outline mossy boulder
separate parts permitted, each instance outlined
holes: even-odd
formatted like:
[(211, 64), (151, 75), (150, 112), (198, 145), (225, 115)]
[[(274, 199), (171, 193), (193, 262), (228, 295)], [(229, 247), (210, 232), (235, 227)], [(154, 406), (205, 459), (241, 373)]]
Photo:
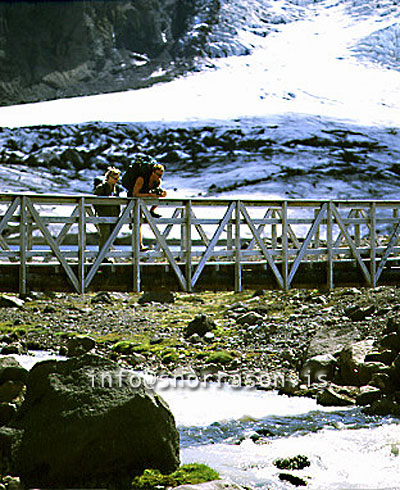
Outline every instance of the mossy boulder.
[(153, 467), (165, 473), (173, 471), (179, 466), (179, 438), (173, 415), (161, 397), (142, 385), (132, 384), (128, 377), (123, 376), (118, 364), (96, 355), (88, 354), (63, 361), (47, 361), (36, 364), (29, 373), (27, 380), (27, 393), (25, 399), (12, 423), (12, 427), (22, 435), (12, 461), (13, 473), (20, 476), (22, 484), (28, 488), (127, 488), (134, 477), (141, 474), (146, 468)]
[(219, 364), (226, 365), (233, 361), (235, 357), (233, 353), (226, 351), (216, 351), (211, 354), (206, 360), (207, 365), (208, 364)]
[(219, 476), (217, 472), (203, 464), (192, 463), (190, 464), (183, 465), (175, 471), (167, 475), (162, 474), (160, 471), (151, 469), (145, 470), (141, 476), (134, 479), (132, 483), (133, 488), (140, 490), (150, 490), (168, 487), (175, 487), (182, 485), (190, 484), (192, 485), (219, 479)]

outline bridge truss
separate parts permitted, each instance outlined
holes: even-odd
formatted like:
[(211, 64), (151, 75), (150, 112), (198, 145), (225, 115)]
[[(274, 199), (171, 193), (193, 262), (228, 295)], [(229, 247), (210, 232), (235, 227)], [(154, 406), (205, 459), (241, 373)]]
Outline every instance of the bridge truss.
[[(398, 267), (400, 222), (399, 213), (400, 201), (359, 200), (240, 200), (204, 199), (165, 199), (157, 201), (162, 218), (153, 218), (149, 209), (156, 201), (147, 199), (107, 198), (79, 195), (0, 194), (0, 269), (4, 275), (17, 276), (18, 291), (24, 293), (46, 282), (46, 266), (56, 266), (63, 279), (73, 291), (82, 293), (102, 285), (97, 276), (109, 267), (113, 274), (118, 274), (119, 268), (129, 271), (129, 283), (125, 287), (133, 292), (142, 290), (144, 269), (174, 277), (172, 287), (184, 291), (194, 291), (199, 287), (213, 289), (212, 278), (218, 276), (218, 271), (230, 270), (224, 288), (239, 291), (246, 285), (246, 272), (252, 270), (259, 277), (258, 286), (263, 287), (263, 278), (268, 278), (268, 286), (286, 290), (296, 285), (308, 266), (311, 276), (317, 268), (324, 271), (325, 286), (331, 290), (335, 285), (336, 269), (340, 269), (342, 276), (348, 270), (357, 270), (357, 282), (372, 287), (385, 282)], [(98, 250), (95, 237), (97, 226), (105, 223), (115, 225), (114, 229), (102, 250)], [(111, 205), (120, 204), (122, 212), (118, 218), (95, 216), (94, 205)], [(140, 251), (141, 232), (145, 242), (153, 245), (152, 250)], [(104, 265), (105, 257), (113, 259), (114, 263)], [(41, 274), (43, 279), (38, 282), (33, 276)], [(207, 272), (212, 268), (215, 272), (207, 279)], [(0, 284), (4, 291), (8, 286)], [(52, 289), (51, 281), (46, 288)]]

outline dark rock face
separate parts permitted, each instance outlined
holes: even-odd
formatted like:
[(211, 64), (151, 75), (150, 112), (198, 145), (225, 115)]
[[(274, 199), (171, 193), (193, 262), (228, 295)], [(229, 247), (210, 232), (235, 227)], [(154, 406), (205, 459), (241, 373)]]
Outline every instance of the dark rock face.
[[(160, 397), (142, 387), (134, 388), (128, 377), (119, 377), (118, 365), (101, 357), (87, 354), (67, 361), (49, 361), (37, 364), (28, 375), (26, 397), (12, 425), (22, 436), (13, 463), (13, 470), (27, 487), (87, 488), (104, 487), (129, 488), (132, 477), (142, 473), (145, 468), (157, 468), (164, 472), (172, 471), (179, 466), (179, 438), (171, 412)], [(111, 373), (112, 381), (107, 377)]]
[[(143, 87), (162, 81), (167, 81), (188, 70), (198, 69), (198, 65), (209, 58), (249, 54), (250, 48), (239, 41), (237, 35), (238, 29), (247, 29), (255, 34), (263, 37), (268, 34), (276, 20), (272, 14), (273, 9), (259, 0), (250, 0), (244, 4), (239, 0), (95, 0), (52, 1), (13, 2), (9, 1), (0, 3), (0, 104), (5, 105), (66, 97), (118, 91)], [(287, 21), (295, 19), (300, 15), (297, 8), (287, 14)], [(249, 27), (246, 22), (250, 17), (253, 21)]]
[(171, 61), (175, 43), (182, 35), (193, 12), (192, 1), (180, 0), (93, 1), (58, 2), (45, 1), (33, 2), (3, 2), (0, 7), (0, 104), (7, 104), (47, 99), (51, 98), (134, 88), (147, 84), (143, 81), (158, 67)]

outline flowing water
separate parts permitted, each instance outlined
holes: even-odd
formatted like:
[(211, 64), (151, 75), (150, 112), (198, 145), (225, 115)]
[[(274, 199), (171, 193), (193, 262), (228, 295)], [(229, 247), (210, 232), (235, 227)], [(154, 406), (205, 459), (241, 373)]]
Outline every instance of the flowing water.
[(194, 391), (184, 387), (174, 390), (167, 390), (161, 394), (170, 404), (180, 430), (181, 438), (181, 457), (183, 463), (202, 462), (216, 469), (221, 475), (239, 483), (265, 489), (284, 489), (295, 488), (290, 483), (279, 481), (279, 473), (285, 472), (274, 466), (274, 459), (306, 455), (311, 463), (308, 468), (290, 472), (308, 482), (307, 489), (331, 490), (398, 490), (400, 486), (399, 474), (400, 464), (400, 425), (398, 420), (363, 415), (359, 408), (344, 409), (320, 407), (314, 400), (303, 398), (291, 398), (272, 392), (225, 387), (212, 386)]
[[(314, 399), (281, 395), (274, 391), (265, 391), (252, 388), (235, 387), (221, 383), (198, 383), (171, 380), (156, 383), (156, 391), (167, 401), (174, 416), (180, 433), (182, 463), (198, 462), (204, 463), (217, 470), (222, 477), (241, 484), (267, 490), (282, 490), (294, 488), (290, 483), (280, 481), (279, 474), (283, 472), (273, 464), (276, 459), (304, 455), (310, 460), (310, 467), (290, 472), (307, 481), (307, 488), (314, 490), (400, 490), (400, 420), (388, 417), (366, 416), (357, 408), (321, 407)], [(45, 352), (36, 352), (28, 355), (15, 356), (23, 366), (29, 369), (38, 361), (65, 358)]]

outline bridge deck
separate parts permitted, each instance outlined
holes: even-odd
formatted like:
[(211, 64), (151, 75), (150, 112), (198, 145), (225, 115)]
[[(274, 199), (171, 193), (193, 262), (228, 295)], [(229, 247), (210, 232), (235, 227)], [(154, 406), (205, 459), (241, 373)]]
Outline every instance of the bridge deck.
[[(84, 195), (73, 196), (26, 194), (0, 194), (0, 290), (25, 292), (32, 290), (77, 291), (113, 290), (136, 291), (164, 288), (187, 291), (210, 289), (274, 288), (287, 289), (294, 287), (320, 287), (331, 288), (344, 285), (375, 286), (382, 284), (398, 284), (400, 275), (399, 216), (400, 201), (345, 200), (231, 200), (209, 199), (165, 199), (158, 201), (161, 218), (153, 219), (149, 210), (154, 201), (146, 199), (103, 198)], [(121, 205), (121, 215), (117, 218), (96, 217), (93, 205)], [(102, 224), (112, 224), (115, 228), (101, 251), (97, 248), (96, 228)], [(152, 243), (150, 251), (140, 251), (140, 233), (145, 244)], [(105, 257), (113, 259), (114, 264), (103, 264)]]

